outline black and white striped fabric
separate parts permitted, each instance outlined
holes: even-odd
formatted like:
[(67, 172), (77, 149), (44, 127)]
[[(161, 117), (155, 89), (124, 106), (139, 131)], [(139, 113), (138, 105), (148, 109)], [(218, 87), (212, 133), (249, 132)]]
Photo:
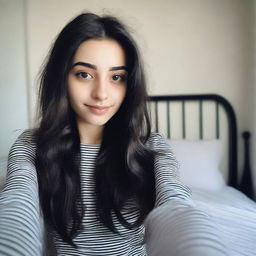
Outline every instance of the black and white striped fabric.
[[(10, 150), (8, 162), (7, 181), (4, 189), (0, 196), (0, 256), (35, 256), (39, 255), (78, 256), (98, 256), (102, 255), (121, 256), (143, 256), (147, 255), (154, 256), (158, 255), (163, 256), (168, 255), (181, 256), (190, 255), (202, 256), (208, 255), (221, 256), (225, 255), (225, 248), (220, 241), (217, 230), (207, 215), (195, 208), (190, 196), (190, 189), (180, 183), (178, 171), (178, 164), (167, 143), (160, 134), (153, 134), (148, 142), (148, 146), (164, 153), (158, 156), (155, 161), (156, 193), (156, 207), (149, 215), (144, 225), (132, 230), (128, 230), (119, 223), (115, 215), (113, 214), (114, 223), (120, 234), (115, 234), (106, 229), (96, 218), (95, 209), (95, 198), (93, 173), (95, 161), (100, 147), (99, 145), (81, 145), (81, 171), (82, 197), (86, 207), (86, 211), (83, 221), (85, 228), (74, 240), (79, 247), (78, 249), (71, 248), (68, 244), (64, 243), (55, 232), (50, 232), (53, 238), (53, 247), (50, 253), (44, 238), (45, 229), (39, 205), (37, 176), (34, 164), (35, 152), (35, 145), (32, 132), (28, 130), (20, 136)], [(128, 221), (133, 221), (137, 216), (138, 212), (127, 205), (123, 211)]]

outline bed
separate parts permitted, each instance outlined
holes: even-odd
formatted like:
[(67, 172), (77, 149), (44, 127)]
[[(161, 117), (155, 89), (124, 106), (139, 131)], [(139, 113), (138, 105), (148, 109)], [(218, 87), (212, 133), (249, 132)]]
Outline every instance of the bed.
[(221, 96), (213, 94), (208, 95), (187, 95), (153, 96), (149, 96), (149, 103), (150, 115), (154, 131), (159, 132), (165, 136), (176, 157), (180, 164), (180, 177), (183, 182), (191, 188), (194, 201), (197, 206), (211, 216), (222, 235), (230, 256), (251, 256), (256, 255), (256, 204), (253, 200), (253, 187), (250, 169), (249, 158), (249, 132), (243, 133), (244, 143), (245, 161), (240, 180), (238, 169), (238, 138), (236, 118), (233, 108), (227, 100)]
[[(181, 95), (173, 96), (151, 96), (149, 99), (149, 105), (154, 131), (162, 133), (168, 140), (180, 164), (181, 179), (192, 189), (192, 196), (197, 207), (211, 216), (222, 236), (230, 256), (251, 256), (256, 255), (256, 203), (249, 197), (253, 196), (249, 162), (247, 161), (242, 175), (242, 179), (238, 179), (237, 131), (236, 118), (232, 106), (223, 97), (216, 95)], [(0, 190), (1, 188), (1, 175), (3, 184), (6, 167), (6, 159), (0, 160)], [(245, 159), (249, 158), (248, 140), (249, 136), (247, 132), (244, 135), (246, 148), (245, 149), (246, 154)]]

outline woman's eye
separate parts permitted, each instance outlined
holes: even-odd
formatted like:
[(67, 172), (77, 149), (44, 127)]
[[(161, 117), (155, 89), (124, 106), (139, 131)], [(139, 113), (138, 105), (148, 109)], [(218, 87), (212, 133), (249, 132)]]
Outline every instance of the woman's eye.
[(86, 72), (79, 72), (75, 74), (77, 75), (76, 76), (79, 78), (84, 79), (89, 79), (93, 77), (88, 73)]
[(125, 81), (126, 80), (126, 76), (124, 75), (113, 75), (112, 78), (114, 81)]

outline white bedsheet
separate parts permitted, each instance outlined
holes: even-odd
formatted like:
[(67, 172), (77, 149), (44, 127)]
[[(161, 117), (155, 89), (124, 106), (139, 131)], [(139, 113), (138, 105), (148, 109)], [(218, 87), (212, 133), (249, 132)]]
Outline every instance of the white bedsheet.
[(218, 192), (208, 192), (196, 189), (192, 189), (192, 197), (198, 208), (199, 208), (208, 213), (216, 224), (216, 228), (220, 230), (220, 233), (227, 247), (230, 256), (256, 256), (256, 203), (234, 188), (227, 186)]

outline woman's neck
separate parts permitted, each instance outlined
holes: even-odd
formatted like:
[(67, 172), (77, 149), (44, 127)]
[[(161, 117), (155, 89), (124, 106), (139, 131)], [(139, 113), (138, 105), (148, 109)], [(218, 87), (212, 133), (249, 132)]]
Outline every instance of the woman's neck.
[(104, 126), (97, 126), (86, 124), (80, 124), (78, 122), (78, 127), (80, 139), (80, 142), (83, 144), (101, 144), (103, 132)]

